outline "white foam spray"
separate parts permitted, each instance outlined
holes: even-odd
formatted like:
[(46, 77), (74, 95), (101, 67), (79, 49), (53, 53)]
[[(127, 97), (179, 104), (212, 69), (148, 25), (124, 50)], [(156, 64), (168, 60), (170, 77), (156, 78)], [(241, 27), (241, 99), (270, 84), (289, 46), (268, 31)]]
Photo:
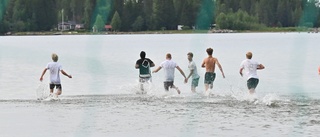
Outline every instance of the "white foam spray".
[(43, 82), (39, 83), (39, 84), (36, 90), (36, 94), (37, 100), (43, 100), (45, 99), (49, 96), (50, 92), (49, 94), (48, 84), (46, 84)]

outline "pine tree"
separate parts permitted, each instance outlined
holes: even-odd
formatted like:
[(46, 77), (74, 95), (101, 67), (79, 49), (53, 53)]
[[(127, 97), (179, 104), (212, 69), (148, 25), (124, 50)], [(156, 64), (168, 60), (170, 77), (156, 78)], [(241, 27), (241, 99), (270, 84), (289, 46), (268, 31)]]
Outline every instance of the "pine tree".
[(121, 27), (122, 23), (121, 25), (122, 22), (120, 17), (117, 11), (116, 11), (112, 19), (111, 24), (113, 30), (116, 31), (120, 31)]

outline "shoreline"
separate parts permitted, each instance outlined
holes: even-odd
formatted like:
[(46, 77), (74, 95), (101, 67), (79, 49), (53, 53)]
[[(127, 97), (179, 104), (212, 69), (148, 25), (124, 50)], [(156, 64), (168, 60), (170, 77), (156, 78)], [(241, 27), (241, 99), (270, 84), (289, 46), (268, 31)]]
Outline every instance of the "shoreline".
[(63, 31), (65, 32), (57, 31), (53, 31), (33, 32), (8, 32), (5, 34), (0, 36), (37, 36), (58, 35), (126, 35), (147, 34), (223, 34), (244, 33), (291, 33), (295, 32), (300, 33), (317, 33), (319, 32), (319, 28), (267, 28), (263, 30), (231, 30), (223, 29), (203, 30), (168, 30), (152, 31), (148, 31), (128, 32), (96, 32), (76, 31)]

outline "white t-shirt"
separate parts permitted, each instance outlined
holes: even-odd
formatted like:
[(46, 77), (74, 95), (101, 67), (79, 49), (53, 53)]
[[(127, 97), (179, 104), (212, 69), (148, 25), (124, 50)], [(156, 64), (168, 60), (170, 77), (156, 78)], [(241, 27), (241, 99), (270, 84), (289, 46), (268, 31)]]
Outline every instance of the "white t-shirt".
[(189, 63), (188, 67), (191, 72), (193, 69), (192, 79), (196, 79), (200, 77), (198, 74), (196, 65), (194, 61), (193, 61), (189, 62)]
[(61, 65), (57, 62), (52, 62), (48, 63), (46, 67), (48, 71), (49, 69), (50, 71), (50, 83), (53, 84), (61, 84), (60, 80), (60, 76), (59, 73), (62, 69), (62, 65)]
[(247, 59), (243, 61), (242, 62), (240, 66), (240, 68), (245, 68), (243, 69), (247, 72), (245, 74), (247, 75), (248, 79), (253, 78), (259, 79), (257, 78), (259, 78), (257, 74), (257, 70), (259, 63), (256, 61), (254, 61), (250, 59)]
[(163, 62), (160, 64), (160, 67), (164, 69), (165, 75), (165, 80), (166, 82), (173, 81), (174, 81), (174, 76), (175, 68), (178, 66), (177, 63), (176, 63), (171, 60), (167, 60)]

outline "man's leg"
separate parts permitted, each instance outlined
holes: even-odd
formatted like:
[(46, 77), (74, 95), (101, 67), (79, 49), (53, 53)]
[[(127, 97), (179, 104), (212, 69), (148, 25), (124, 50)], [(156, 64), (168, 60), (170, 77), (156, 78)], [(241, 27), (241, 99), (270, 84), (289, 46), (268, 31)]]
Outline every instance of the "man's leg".
[(256, 93), (255, 92), (255, 90), (256, 89), (253, 88), (249, 89), (249, 93), (252, 94)]
[(164, 87), (165, 91), (169, 91), (169, 83), (168, 82), (164, 82)]
[(62, 89), (57, 89), (57, 91), (56, 95), (61, 95), (62, 93)]
[(210, 85), (210, 89), (213, 89), (213, 83), (210, 83), (212, 84), (208, 84)]
[(197, 79), (193, 79), (192, 82), (191, 86), (191, 90), (194, 94), (196, 91), (196, 87), (197, 87), (199, 82), (199, 78), (195, 78)]
[(210, 89), (213, 89), (213, 83), (215, 79), (216, 75), (215, 73), (209, 73), (211, 74), (210, 77)]
[(56, 87), (57, 85), (57, 89), (56, 98), (57, 96), (62, 94), (62, 88), (61, 84), (57, 84)]
[(196, 91), (196, 87), (192, 86), (191, 85), (191, 90), (194, 94)]
[(173, 85), (170, 87), (176, 89), (178, 94), (180, 94), (182, 92), (178, 89), (179, 88), (174, 85)]
[(205, 83), (205, 91), (208, 91), (209, 88), (209, 84)]
[(140, 82), (140, 87), (141, 91), (144, 91), (143, 83)]
[(49, 84), (50, 90), (50, 95), (49, 96), (53, 95), (55, 85), (53, 84)]
[(140, 86), (140, 90), (143, 91), (144, 91), (144, 89), (143, 85), (145, 81), (145, 79), (141, 78), (139, 78)]
[(55, 89), (50, 89), (50, 94), (52, 94), (54, 90)]

